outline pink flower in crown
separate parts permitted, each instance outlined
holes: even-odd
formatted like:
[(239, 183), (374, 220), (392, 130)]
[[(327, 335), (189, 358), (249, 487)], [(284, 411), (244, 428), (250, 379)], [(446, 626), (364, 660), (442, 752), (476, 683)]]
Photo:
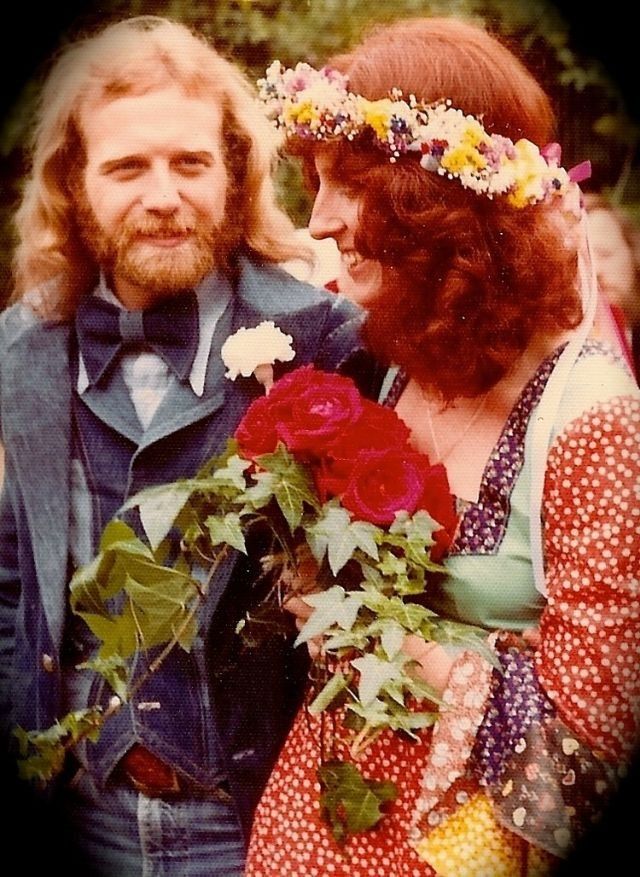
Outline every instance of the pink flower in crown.
[(337, 69), (326, 66), (320, 69), (320, 73), (331, 83), (341, 88), (346, 91), (348, 87), (348, 78)]
[(311, 78), (308, 71), (296, 70), (296, 74), (287, 82), (287, 93), (293, 95), (298, 93), (307, 89), (311, 83)]

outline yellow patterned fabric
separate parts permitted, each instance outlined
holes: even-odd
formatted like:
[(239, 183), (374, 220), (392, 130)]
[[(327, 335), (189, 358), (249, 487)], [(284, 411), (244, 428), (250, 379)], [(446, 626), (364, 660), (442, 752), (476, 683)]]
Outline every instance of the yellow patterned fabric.
[(546, 877), (557, 860), (547, 853), (531, 846), (525, 841), (499, 824), (494, 817), (492, 805), (486, 796), (480, 793), (475, 795), (428, 835), (414, 846), (418, 855), (429, 864), (440, 877)]

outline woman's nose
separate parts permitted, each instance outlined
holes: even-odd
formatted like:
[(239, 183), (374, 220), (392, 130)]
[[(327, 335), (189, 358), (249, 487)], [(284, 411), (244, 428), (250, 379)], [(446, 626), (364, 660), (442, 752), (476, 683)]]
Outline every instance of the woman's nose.
[(338, 199), (321, 187), (316, 195), (308, 227), (312, 237), (319, 240), (331, 237), (336, 238), (346, 227)]

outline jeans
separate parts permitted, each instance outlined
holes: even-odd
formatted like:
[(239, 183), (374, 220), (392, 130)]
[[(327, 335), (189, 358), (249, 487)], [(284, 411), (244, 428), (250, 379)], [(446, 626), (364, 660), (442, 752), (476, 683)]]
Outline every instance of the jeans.
[(71, 852), (73, 866), (71, 873), (76, 877), (241, 877), (246, 853), (242, 832), (233, 805), (209, 799), (198, 799), (170, 802), (155, 798), (151, 799), (125, 786), (112, 783), (101, 789), (97, 787), (87, 772), (65, 789), (56, 803), (56, 809), (67, 833), (66, 846)]

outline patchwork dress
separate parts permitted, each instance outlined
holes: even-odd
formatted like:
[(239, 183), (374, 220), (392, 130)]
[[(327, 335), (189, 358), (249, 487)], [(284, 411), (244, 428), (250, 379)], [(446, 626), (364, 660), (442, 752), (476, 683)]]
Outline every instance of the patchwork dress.
[[(418, 743), (386, 730), (367, 748), (358, 767), (367, 778), (394, 780), (399, 794), (375, 829), (354, 836), (340, 849), (320, 815), (317, 771), (323, 751), (348, 759), (349, 732), (339, 723), (300, 710), (256, 813), (245, 877), (426, 877), (518, 877), (548, 874), (603, 810), (637, 741), (640, 694), (639, 497), (640, 393), (626, 367), (602, 346), (588, 341), (570, 372), (554, 427), (547, 462), (543, 500), (546, 599), (534, 588), (529, 537), (530, 442), (535, 413), (560, 351), (544, 361), (521, 394), (486, 465), (477, 502), (461, 506), (459, 528), (447, 560), (448, 574), (430, 595), (430, 605), (441, 615), (485, 628), (502, 671), (473, 650), (460, 651), (455, 657), (436, 726), (421, 733)], [(524, 642), (521, 631), (538, 626), (541, 642), (535, 649)], [(385, 403), (394, 405), (407, 382), (400, 373)]]

